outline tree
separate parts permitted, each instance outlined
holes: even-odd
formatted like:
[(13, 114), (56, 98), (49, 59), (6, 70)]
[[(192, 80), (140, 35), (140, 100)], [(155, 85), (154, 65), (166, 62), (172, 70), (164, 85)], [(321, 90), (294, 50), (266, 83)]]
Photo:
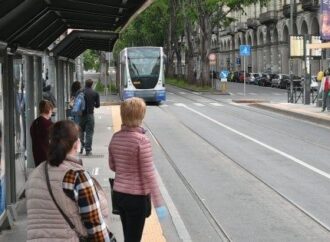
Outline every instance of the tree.
[(123, 48), (133, 46), (164, 46), (166, 42), (167, 31), (168, 21), (168, 0), (154, 0), (156, 1), (143, 12), (124, 30), (120, 34), (119, 38), (116, 43), (113, 51), (115, 60), (117, 60), (119, 53)]
[(181, 45), (182, 41), (179, 42), (179, 41), (183, 35), (183, 20), (182, 12), (179, 5), (180, 5), (179, 0), (169, 0), (168, 12), (169, 16), (168, 33), (167, 44), (165, 50), (166, 55), (167, 53), (168, 60), (168, 64), (166, 69), (167, 71), (167, 76), (174, 76), (174, 67), (173, 63), (175, 54), (177, 61), (177, 69), (180, 70), (181, 68), (181, 55), (182, 47), (184, 48), (185, 47)]
[(92, 70), (99, 71), (100, 65), (100, 56), (98, 51), (94, 50), (87, 49), (83, 54), (84, 66), (84, 70)]
[[(194, 49), (191, 36), (189, 36), (192, 31), (192, 25), (196, 24), (200, 30), (199, 36), (194, 36), (198, 38), (198, 46), (197, 50), (201, 60), (201, 74), (197, 84), (206, 85), (210, 84), (208, 56), (210, 53), (210, 42), (212, 35), (212, 30), (215, 28), (220, 28), (228, 25), (235, 20), (228, 15), (233, 11), (240, 11), (244, 12), (244, 7), (257, 2), (264, 4), (269, 0), (197, 0), (182, 0), (182, 8), (186, 14), (185, 15), (185, 32), (187, 43), (187, 51), (189, 60), (194, 54)], [(188, 69), (188, 73), (192, 73), (194, 69)], [(188, 68), (192, 68), (191, 66), (188, 62)], [(188, 77), (188, 81), (193, 77)]]

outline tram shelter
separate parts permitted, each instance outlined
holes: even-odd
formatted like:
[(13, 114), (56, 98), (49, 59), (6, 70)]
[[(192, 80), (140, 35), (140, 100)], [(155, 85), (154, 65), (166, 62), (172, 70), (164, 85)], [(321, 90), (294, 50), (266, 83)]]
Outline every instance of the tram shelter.
[(116, 0), (112, 1), (96, 0), (5, 0), (1, 2), (0, 13), (0, 230), (11, 228), (16, 215), (16, 207), (24, 193), (24, 186), (29, 170), (34, 168), (32, 155), (29, 128), (32, 122), (37, 116), (37, 106), (42, 97), (42, 90), (43, 82), (47, 77), (57, 100), (56, 105), (57, 109), (55, 120), (66, 119), (65, 109), (70, 97), (70, 86), (79, 76), (75, 67), (75, 59), (87, 49), (93, 49), (111, 52), (120, 32), (128, 25), (130, 21), (151, 4), (153, 0)]

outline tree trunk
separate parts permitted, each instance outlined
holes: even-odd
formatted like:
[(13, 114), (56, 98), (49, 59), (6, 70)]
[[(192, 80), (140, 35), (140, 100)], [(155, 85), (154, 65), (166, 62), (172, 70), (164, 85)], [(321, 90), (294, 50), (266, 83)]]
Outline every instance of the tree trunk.
[(176, 35), (177, 21), (177, 0), (170, 0), (169, 3), (169, 11), (170, 21), (168, 35), (168, 41), (167, 46), (168, 44), (167, 57), (168, 58), (167, 65), (167, 69), (166, 67), (167, 72), (166, 75), (172, 77), (176, 76), (175, 75), (175, 69), (173, 63), (174, 57), (174, 53), (178, 53), (178, 39)]
[(184, 30), (186, 38), (187, 44), (186, 59), (186, 63), (188, 59), (187, 74), (187, 82), (191, 84), (196, 84), (196, 79), (197, 71), (195, 67), (194, 58), (194, 47), (192, 41), (192, 35), (191, 37), (192, 31), (192, 24), (190, 19), (188, 18), (190, 17), (185, 16), (184, 23)]
[(107, 83), (107, 67), (106, 52), (102, 51), (100, 53), (100, 80), (102, 84), (106, 85)]
[(210, 40), (212, 36), (212, 29), (209, 16), (204, 15), (199, 18), (199, 24), (201, 29), (201, 33), (200, 40), (201, 38), (200, 44), (201, 70), (201, 78), (200, 82), (203, 86), (208, 85), (210, 85), (211, 81), (210, 80), (210, 70), (208, 56), (210, 52)]

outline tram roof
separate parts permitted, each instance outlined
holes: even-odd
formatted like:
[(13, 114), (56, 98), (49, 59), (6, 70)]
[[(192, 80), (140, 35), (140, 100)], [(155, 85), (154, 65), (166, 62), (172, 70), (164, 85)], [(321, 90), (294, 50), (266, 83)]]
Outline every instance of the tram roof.
[[(147, 7), (153, 0), (55, 0), (2, 0), (0, 6), (0, 41), (6, 42), (9, 47), (22, 47), (35, 50), (45, 50), (60, 36), (68, 29), (98, 30), (102, 34), (93, 33), (96, 41), (93, 46), (93, 43), (87, 44), (87, 41), (93, 39), (93, 34), (74, 34), (78, 37), (84, 36), (83, 41), (79, 40), (67, 40), (71, 43), (85, 43), (80, 46), (89, 46), (93, 49), (101, 49), (110, 45), (99, 44), (98, 41), (102, 42), (102, 36), (106, 35), (100, 31), (102, 31), (113, 31), (117, 32), (127, 24), (131, 18), (141, 10)], [(69, 55), (75, 56), (79, 51), (74, 52)], [(105, 48), (108, 51), (113, 49)]]
[(87, 49), (93, 49), (103, 51), (111, 51), (118, 37), (118, 33), (111, 32), (87, 31), (82, 31), (74, 30), (67, 36), (53, 49), (51, 51), (53, 55), (65, 57), (73, 59), (77, 57)]

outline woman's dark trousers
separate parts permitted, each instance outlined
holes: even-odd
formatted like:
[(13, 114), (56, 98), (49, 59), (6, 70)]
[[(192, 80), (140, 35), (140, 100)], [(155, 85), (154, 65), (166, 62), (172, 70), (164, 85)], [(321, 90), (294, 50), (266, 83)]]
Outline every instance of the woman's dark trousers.
[(123, 230), (125, 242), (140, 242), (142, 236), (147, 210), (146, 206), (146, 202), (147, 196), (139, 195), (132, 195), (118, 192), (114, 191), (114, 199), (119, 209)]

